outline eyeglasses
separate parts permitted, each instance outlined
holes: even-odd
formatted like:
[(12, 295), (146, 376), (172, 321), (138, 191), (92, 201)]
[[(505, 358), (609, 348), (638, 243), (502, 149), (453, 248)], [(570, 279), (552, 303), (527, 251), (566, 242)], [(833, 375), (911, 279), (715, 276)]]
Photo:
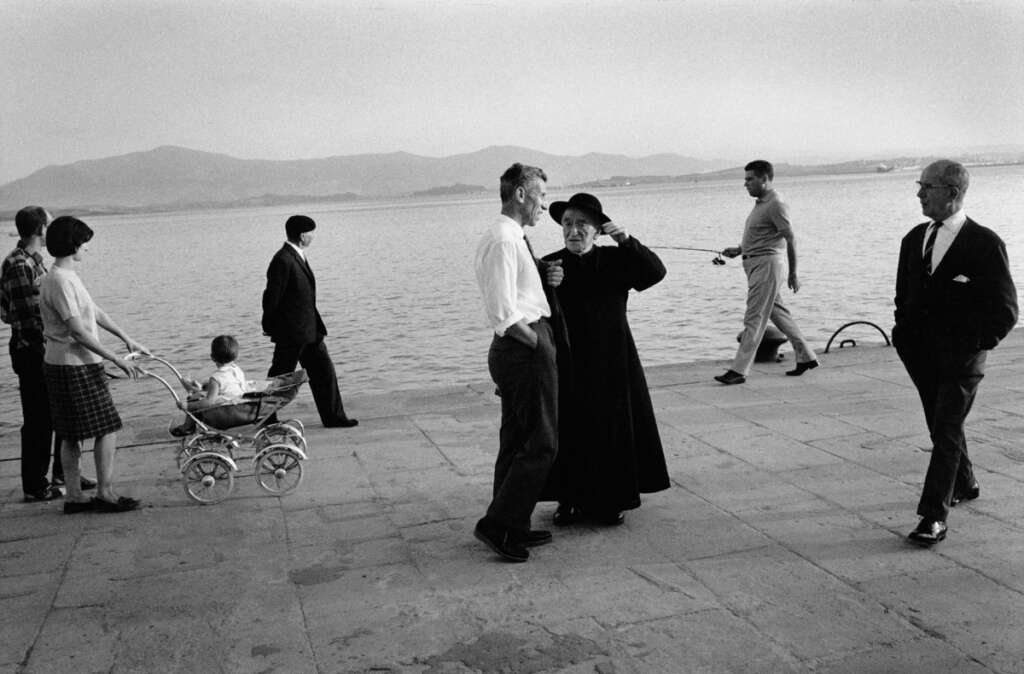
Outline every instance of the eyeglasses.
[(951, 186), (940, 184), (934, 184), (924, 183), (920, 181), (916, 181), (920, 188), (926, 190), (931, 189), (944, 188), (948, 188)]

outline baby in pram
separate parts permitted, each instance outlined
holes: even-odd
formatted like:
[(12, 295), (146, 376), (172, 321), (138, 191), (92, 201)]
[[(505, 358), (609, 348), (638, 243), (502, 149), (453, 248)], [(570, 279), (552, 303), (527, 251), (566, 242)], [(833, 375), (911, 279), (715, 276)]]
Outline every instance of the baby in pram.
[[(194, 379), (181, 379), (189, 393), (187, 409), (192, 412), (239, 401), (249, 389), (243, 371), (235, 362), (238, 356), (238, 344), (236, 339), (229, 335), (220, 335), (212, 340), (210, 357), (217, 367), (204, 385)], [(180, 437), (192, 433), (196, 427), (195, 422), (189, 417), (181, 424), (169, 430), (173, 436)]]

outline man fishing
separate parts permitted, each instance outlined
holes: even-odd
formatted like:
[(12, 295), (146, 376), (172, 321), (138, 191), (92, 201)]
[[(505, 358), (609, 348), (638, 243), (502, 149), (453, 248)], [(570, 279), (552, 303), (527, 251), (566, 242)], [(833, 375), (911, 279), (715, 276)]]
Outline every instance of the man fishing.
[[(723, 384), (732, 385), (744, 383), (770, 319), (793, 343), (797, 360), (795, 369), (785, 372), (790, 376), (800, 376), (806, 371), (818, 367), (816, 356), (781, 299), (782, 283), (787, 278), (789, 288), (798, 293), (800, 286), (797, 274), (797, 258), (794, 234), (790, 222), (787, 205), (773, 188), (774, 169), (771, 163), (763, 160), (756, 160), (746, 164), (744, 184), (749, 195), (755, 199), (755, 204), (745, 224), (741, 245), (724, 249), (721, 253), (730, 259), (741, 255), (748, 280), (747, 306), (739, 346), (730, 370), (713, 378)], [(785, 273), (783, 251), (788, 259), (788, 280)]]

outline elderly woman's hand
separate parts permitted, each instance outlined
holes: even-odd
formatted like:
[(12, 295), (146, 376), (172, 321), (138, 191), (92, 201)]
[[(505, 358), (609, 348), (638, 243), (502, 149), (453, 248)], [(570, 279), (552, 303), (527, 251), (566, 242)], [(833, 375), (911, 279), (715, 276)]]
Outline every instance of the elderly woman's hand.
[(613, 221), (609, 221), (602, 226), (603, 233), (612, 237), (617, 243), (621, 243), (630, 237), (626, 227), (618, 224)]

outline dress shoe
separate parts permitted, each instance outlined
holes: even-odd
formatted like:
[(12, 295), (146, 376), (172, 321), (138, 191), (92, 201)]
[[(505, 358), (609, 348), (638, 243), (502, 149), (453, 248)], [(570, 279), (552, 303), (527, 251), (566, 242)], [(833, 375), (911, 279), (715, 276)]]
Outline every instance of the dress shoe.
[(580, 512), (572, 505), (565, 503), (560, 503), (553, 516), (553, 523), (557, 526), (567, 526), (576, 522)]
[(743, 384), (746, 381), (746, 377), (739, 373), (729, 369), (722, 375), (715, 376), (714, 379), (725, 385)]
[(355, 419), (351, 418), (346, 418), (323, 424), (325, 428), (348, 428), (357, 426), (359, 422)]
[(947, 526), (944, 522), (927, 518), (923, 518), (916, 528), (908, 535), (908, 539), (913, 542), (923, 546), (930, 546), (945, 539), (947, 530)]
[(592, 515), (593, 522), (605, 526), (618, 526), (624, 524), (624, 513), (617, 511), (605, 511), (603, 512), (597, 512)]
[(977, 499), (980, 495), (980, 485), (975, 481), (971, 486), (964, 490), (956, 490), (951, 498), (950, 506), (952, 507), (964, 501)]
[(516, 540), (516, 536), (509, 529), (491, 523), (484, 517), (477, 524), (474, 530), (474, 536), (489, 547), (493, 551), (506, 560), (513, 562), (526, 562), (529, 557), (529, 552), (523, 544)]
[(23, 501), (28, 503), (35, 502), (42, 502), (54, 500), (61, 497), (62, 495), (58, 488), (53, 487), (31, 492), (24, 492)]
[(520, 534), (518, 537), (520, 543), (525, 547), (533, 547), (546, 544), (551, 542), (553, 538), (551, 532), (546, 530), (531, 530), (524, 534)]
[(816, 368), (820, 365), (817, 360), (812, 360), (810, 361), (797, 363), (795, 369), (786, 372), (786, 376), (800, 376), (805, 372)]

